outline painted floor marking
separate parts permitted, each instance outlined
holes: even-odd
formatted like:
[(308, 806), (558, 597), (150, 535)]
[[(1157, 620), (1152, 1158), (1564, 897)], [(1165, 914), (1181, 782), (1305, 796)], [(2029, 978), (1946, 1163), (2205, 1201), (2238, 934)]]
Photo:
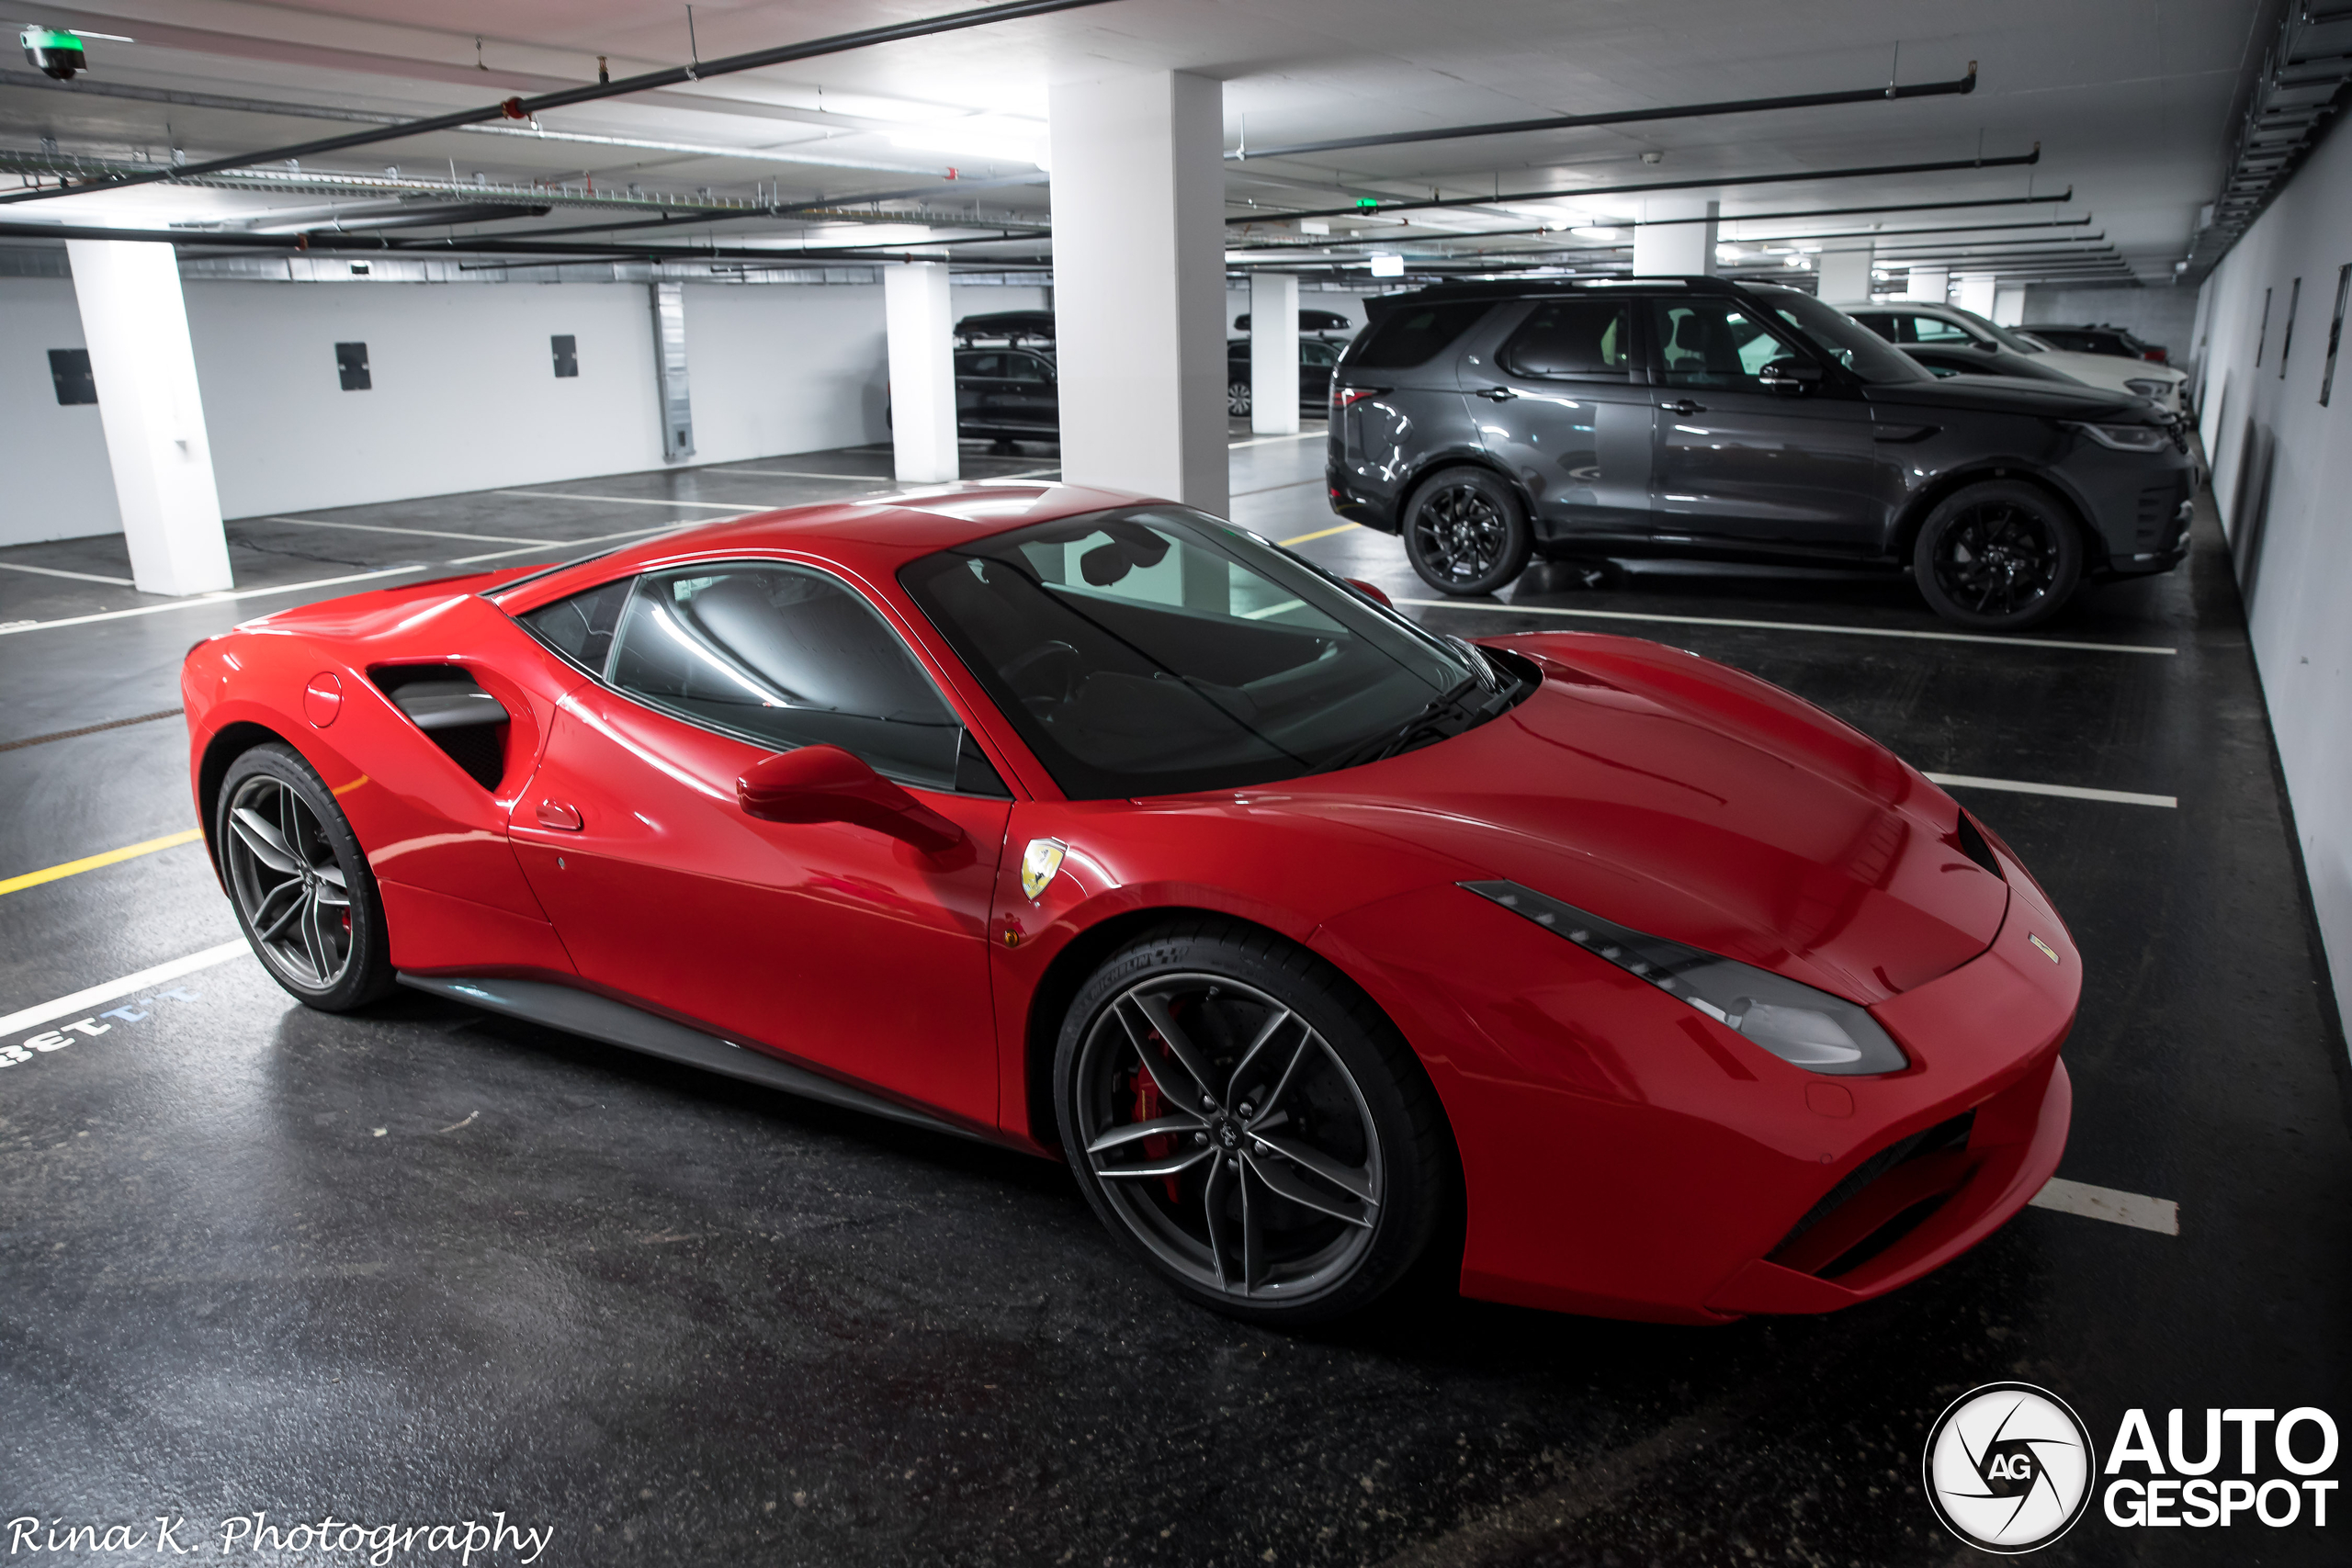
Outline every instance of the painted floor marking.
[(2177, 796), (1960, 775), (1928, 773), (1923, 775), (1940, 786), (1968, 788), (2168, 808), (2177, 808)]
[(2109, 643), (1821, 624), (1483, 603), (1462, 600), (1397, 599), (1399, 605), (1480, 612), (1686, 625), (1985, 644), (1994, 646), (2041, 648), (2175, 657), (2178, 650), (2175, 647)]
[(410, 563), (389, 568), (329, 578), (257, 588), (221, 592), (182, 598), (166, 603), (51, 620), (0, 624), (0, 636), (118, 620), (267, 595), (300, 592), (423, 571), (428, 569), (424, 563)]
[(135, 587), (134, 581), (129, 579), (12, 562), (0, 562), (0, 569), (63, 579), (96, 582), (114, 586)]
[(2093, 1218), (2175, 1236), (2180, 1235), (2178, 1205), (2176, 1201), (2054, 1178), (2028, 1202), (2031, 1206)]
[[(1341, 534), (1355, 528), (1358, 525), (1348, 523), (1336, 526), (1278, 541), (1279, 545), (1286, 547)], [(1419, 603), (1415, 601), (1402, 601), (1408, 604)]]
[(635, 498), (606, 496), (570, 492), (544, 492), (515, 490), (494, 490), (488, 493), (530, 499), (546, 499), (715, 510), (744, 514), (777, 508), (764, 504), (704, 502), (650, 498)]
[(194, 841), (203, 836), (199, 829), (189, 829), (0, 880), (0, 897), (5, 895)]
[(729, 467), (711, 469), (707, 471), (723, 474), (864, 482), (886, 487), (896, 486), (897, 480), (891, 475), (855, 475), (740, 467)]
[[(1250, 490), (1230, 492), (1232, 500), (1327, 482), (1322, 475), (1312, 478)], [(1326, 532), (1337, 532), (1341, 530), (1333, 529)], [(1323, 535), (1317, 535), (1310, 537), (1319, 537)]]
[(542, 541), (516, 547), (454, 558), (446, 564), (455, 566), (469, 565), (543, 551), (559, 554), (568, 550), (621, 540), (646, 537), (684, 527), (698, 526), (714, 520), (699, 519), (673, 519), (664, 524), (642, 529), (628, 530), (580, 539)]
[(1318, 440), (1326, 439), (1328, 433), (1324, 431), (1313, 431), (1286, 435), (1273, 435), (1228, 442), (1228, 449), (1237, 449), (1272, 444), (1314, 439)]
[(159, 987), (251, 953), (248, 943), (240, 938), (45, 1003), (41, 1003), (0, 1018), (0, 1036), (84, 1011), (96, 1004)]
[(237, 521), (248, 523), (274, 523), (315, 527), (366, 531), (407, 536), (494, 543), (526, 544), (544, 542), (519, 536), (488, 535), (412, 527), (319, 520), (282, 515), (265, 515)]

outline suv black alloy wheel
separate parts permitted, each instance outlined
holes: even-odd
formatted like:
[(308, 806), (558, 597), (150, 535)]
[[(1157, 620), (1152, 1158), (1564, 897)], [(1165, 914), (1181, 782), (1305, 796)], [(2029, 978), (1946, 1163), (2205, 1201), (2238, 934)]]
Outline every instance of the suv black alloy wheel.
[(1515, 579), (1526, 566), (1532, 548), (1532, 533), (1518, 498), (1503, 481), (1482, 468), (1460, 468), (1442, 471), (1418, 491), (1408, 507), (1404, 531), (1408, 557), (1417, 573), (1433, 588), (1449, 594), (1468, 596), (1494, 593)]

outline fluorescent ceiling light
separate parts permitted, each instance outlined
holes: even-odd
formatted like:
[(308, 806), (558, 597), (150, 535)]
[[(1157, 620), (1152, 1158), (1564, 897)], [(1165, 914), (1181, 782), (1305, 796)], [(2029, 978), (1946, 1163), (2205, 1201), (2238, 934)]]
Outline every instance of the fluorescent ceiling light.
[(1044, 170), (1051, 167), (1047, 126), (1042, 121), (992, 114), (982, 114), (912, 126), (888, 133), (892, 145), (963, 156), (980, 162), (1027, 163)]
[(1401, 254), (1393, 253), (1374, 253), (1370, 258), (1369, 268), (1372, 276), (1377, 277), (1397, 277), (1404, 275), (1404, 259)]
[(1616, 227), (1602, 225), (1584, 225), (1572, 228), (1570, 231), (1574, 237), (1600, 241), (1618, 240), (1623, 237), (1623, 231)]

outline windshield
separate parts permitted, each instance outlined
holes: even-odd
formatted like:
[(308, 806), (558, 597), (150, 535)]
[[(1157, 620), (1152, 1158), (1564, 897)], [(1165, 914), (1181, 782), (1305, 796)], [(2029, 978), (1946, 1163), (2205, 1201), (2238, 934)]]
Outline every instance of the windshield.
[(1516, 700), (1518, 679), (1494, 671), (1468, 646), (1442, 641), (1258, 537), (1185, 507), (1153, 505), (1084, 515), (991, 536), (910, 563), (899, 580), (1071, 798), (1112, 798), (1243, 785), (1326, 771), (1459, 732)]
[(1947, 306), (1951, 313), (1961, 318), (1980, 335), (1989, 338), (2014, 352), (2024, 354), (2038, 354), (2045, 351), (2045, 345), (2001, 325), (1977, 313), (1956, 306)]
[(1933, 380), (1933, 375), (1853, 319), (1809, 296), (1792, 289), (1764, 285), (1754, 289), (1783, 321), (1807, 337), (1819, 351), (1870, 384), (1885, 384)]

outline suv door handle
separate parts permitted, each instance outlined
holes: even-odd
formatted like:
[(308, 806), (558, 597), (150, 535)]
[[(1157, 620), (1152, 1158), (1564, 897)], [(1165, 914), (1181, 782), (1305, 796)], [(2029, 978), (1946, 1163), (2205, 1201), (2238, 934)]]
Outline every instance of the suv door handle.
[(1476, 394), (1498, 402), (1507, 401), (1520, 395), (1512, 389), (1507, 386), (1497, 386)]
[(1658, 405), (1663, 411), (1684, 416), (1706, 412), (1704, 406), (1686, 398), (1662, 403)]

